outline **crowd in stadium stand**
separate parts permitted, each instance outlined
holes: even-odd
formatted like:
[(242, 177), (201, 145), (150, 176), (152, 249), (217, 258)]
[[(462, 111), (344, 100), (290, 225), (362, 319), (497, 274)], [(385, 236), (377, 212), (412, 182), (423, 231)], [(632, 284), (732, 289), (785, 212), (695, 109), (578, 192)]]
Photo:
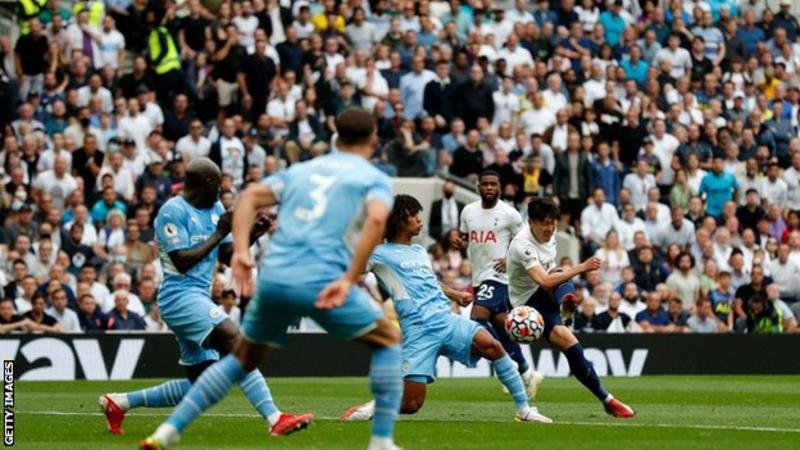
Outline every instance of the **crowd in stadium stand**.
[[(250, 0), (214, 2), (158, 0), (19, 0), (16, 40), (0, 35), (0, 178), (0, 264), (0, 331), (99, 332), (106, 330), (166, 331), (155, 301), (161, 273), (152, 222), (160, 204), (181, 190), (186, 164), (197, 156), (210, 156), (224, 171), (222, 201), (228, 208), (244, 186), (291, 165), (335, 150), (334, 116), (351, 105), (374, 111), (380, 140), (371, 161), (393, 177), (446, 176), (470, 184), (487, 168), (501, 174), (503, 199), (524, 213), (527, 200), (541, 195), (557, 198), (563, 215), (557, 235), (562, 265), (575, 264), (592, 253), (603, 259), (602, 269), (576, 281), (583, 301), (572, 327), (582, 332), (724, 332), (779, 333), (796, 331), (800, 291), (800, 28), (791, 0), (647, 0), (453, 0), (449, 2), (424, 0)], [(452, 195), (456, 186), (449, 181), (429, 213), (430, 252), (435, 271), (451, 286), (470, 290), (470, 266), (464, 252), (450, 248), (448, 234), (457, 233), (460, 205)], [(222, 267), (210, 295), (237, 321), (246, 303), (233, 290)]]

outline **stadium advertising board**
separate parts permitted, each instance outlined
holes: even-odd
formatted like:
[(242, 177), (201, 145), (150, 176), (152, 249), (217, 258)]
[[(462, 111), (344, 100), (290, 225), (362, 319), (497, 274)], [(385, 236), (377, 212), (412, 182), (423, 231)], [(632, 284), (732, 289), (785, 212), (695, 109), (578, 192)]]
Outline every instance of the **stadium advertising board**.
[[(800, 335), (771, 336), (719, 335), (597, 335), (581, 335), (587, 358), (592, 362), (600, 376), (628, 376), (680, 374), (701, 375), (735, 374), (800, 374), (800, 358), (790, 357), (787, 349), (800, 349)], [(17, 380), (118, 380), (136, 378), (172, 378), (185, 376), (182, 368), (176, 363), (178, 355), (174, 337), (167, 334), (112, 334), (108, 335), (12, 335), (0, 337), (0, 354), (2, 360), (15, 360), (15, 375)], [(360, 344), (341, 342), (323, 335), (311, 334), (291, 334), (286, 350), (275, 353), (263, 370), (267, 376), (362, 376), (368, 373), (369, 357)], [(564, 356), (548, 347), (536, 344), (524, 350), (536, 369), (549, 377), (564, 377), (569, 375), (569, 366)], [(482, 361), (472, 369), (440, 357), (437, 366), (438, 377), (482, 377), (491, 375), (488, 362)]]

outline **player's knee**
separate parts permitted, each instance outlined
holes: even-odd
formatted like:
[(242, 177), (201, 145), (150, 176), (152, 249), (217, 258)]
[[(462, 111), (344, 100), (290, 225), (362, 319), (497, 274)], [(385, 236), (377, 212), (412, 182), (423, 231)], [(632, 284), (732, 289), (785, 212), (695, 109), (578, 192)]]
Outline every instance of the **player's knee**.
[(401, 407), (401, 414), (414, 414), (418, 412), (421, 408), (424, 402), (424, 399), (416, 396), (412, 396), (408, 398), (404, 398)]
[(498, 340), (492, 339), (490, 343), (488, 343), (485, 352), (487, 356), (490, 360), (495, 360), (500, 358), (506, 353), (502, 345)]

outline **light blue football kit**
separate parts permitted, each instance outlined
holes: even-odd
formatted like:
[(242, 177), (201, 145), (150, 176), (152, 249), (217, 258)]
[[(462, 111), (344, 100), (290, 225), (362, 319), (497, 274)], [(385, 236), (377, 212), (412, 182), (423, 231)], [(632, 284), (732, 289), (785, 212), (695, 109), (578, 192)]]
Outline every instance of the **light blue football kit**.
[(384, 314), (376, 303), (364, 290), (353, 288), (342, 306), (331, 310), (319, 310), (314, 307), (319, 292), (329, 283), (340, 278), (347, 270), (357, 238), (365, 217), (365, 202), (373, 199), (392, 207), (391, 179), (362, 158), (345, 152), (326, 155), (301, 164), (297, 164), (264, 180), (280, 203), (277, 231), (271, 240), (260, 267), (258, 294), (247, 308), (242, 326), (243, 334), (251, 341), (280, 347), (285, 344), (287, 326), (301, 317), (310, 317), (330, 333), (341, 338), (350, 339), (363, 335), (375, 327), (375, 321)]
[(475, 335), (483, 328), (477, 323), (454, 314), (450, 308), (450, 300), (445, 296), (433, 271), (427, 251), (421, 246), (386, 243), (376, 248), (368, 263), (367, 269), (375, 275), (382, 289), (388, 293), (393, 300), (403, 332), (402, 355), (403, 363), (402, 368), (405, 379), (423, 383), (433, 382), (436, 378), (435, 367), (438, 356), (443, 355), (473, 368), (480, 358), (472, 353), (472, 345)]
[[(176, 196), (166, 202), (159, 211), (154, 224), (160, 259), (165, 277), (159, 288), (157, 300), (162, 318), (176, 336), (180, 352), (180, 364), (185, 365), (194, 365), (207, 361), (220, 359), (217, 351), (202, 345), (213, 329), (228, 317), (220, 307), (210, 300), (210, 292), (218, 254), (218, 245), (202, 259), (183, 274), (178, 271), (168, 254), (173, 251), (192, 248), (207, 240), (214, 232), (220, 217), (225, 213), (223, 205), (218, 201), (213, 208), (204, 210), (198, 209), (190, 204), (181, 196)], [(227, 243), (233, 241), (230, 234), (220, 243)]]

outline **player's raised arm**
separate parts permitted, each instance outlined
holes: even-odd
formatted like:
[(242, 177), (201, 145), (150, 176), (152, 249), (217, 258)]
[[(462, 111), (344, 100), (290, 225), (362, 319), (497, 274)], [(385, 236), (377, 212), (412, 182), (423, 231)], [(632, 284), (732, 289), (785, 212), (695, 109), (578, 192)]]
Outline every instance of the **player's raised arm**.
[(262, 208), (272, 206), (278, 203), (277, 197), (271, 187), (263, 184), (251, 184), (241, 194), (234, 208), (232, 228), (233, 242), (233, 252), (230, 263), (234, 278), (240, 287), (242, 295), (250, 295), (253, 289), (251, 271), (254, 266), (249, 250), (251, 243), (251, 233), (256, 222), (257, 211)]
[(473, 296), (471, 293), (464, 291), (460, 291), (449, 287), (444, 284), (440, 283), (439, 285), (446, 297), (460, 306), (465, 307), (469, 305), (473, 300)]
[[(176, 269), (181, 273), (185, 273), (197, 264), (219, 245), (230, 231), (230, 214), (225, 214), (220, 217), (215, 230), (206, 240), (196, 246), (191, 246), (186, 227), (186, 223), (189, 219), (184, 215), (187, 213), (175, 209), (169, 210), (165, 208), (159, 212), (157, 231), (160, 235), (163, 247), (167, 252)], [(209, 158), (198, 158), (190, 163), (186, 171), (186, 183), (182, 195), (185, 201), (196, 208), (203, 209), (213, 208), (218, 200), (218, 193), (221, 177), (219, 169)]]
[(580, 264), (566, 269), (561, 269), (557, 271), (552, 271), (548, 273), (542, 265), (534, 265), (528, 268), (527, 272), (531, 278), (535, 282), (544, 289), (550, 290), (570, 280), (574, 277), (583, 273), (599, 269), (600, 265), (600, 259), (593, 256)]
[(320, 293), (316, 306), (322, 309), (335, 308), (341, 304), (352, 286), (365, 271), (367, 262), (374, 249), (384, 238), (385, 229), (390, 210), (389, 206), (384, 200), (373, 199), (366, 202), (366, 219), (350, 265), (344, 276), (338, 281), (333, 283)]

